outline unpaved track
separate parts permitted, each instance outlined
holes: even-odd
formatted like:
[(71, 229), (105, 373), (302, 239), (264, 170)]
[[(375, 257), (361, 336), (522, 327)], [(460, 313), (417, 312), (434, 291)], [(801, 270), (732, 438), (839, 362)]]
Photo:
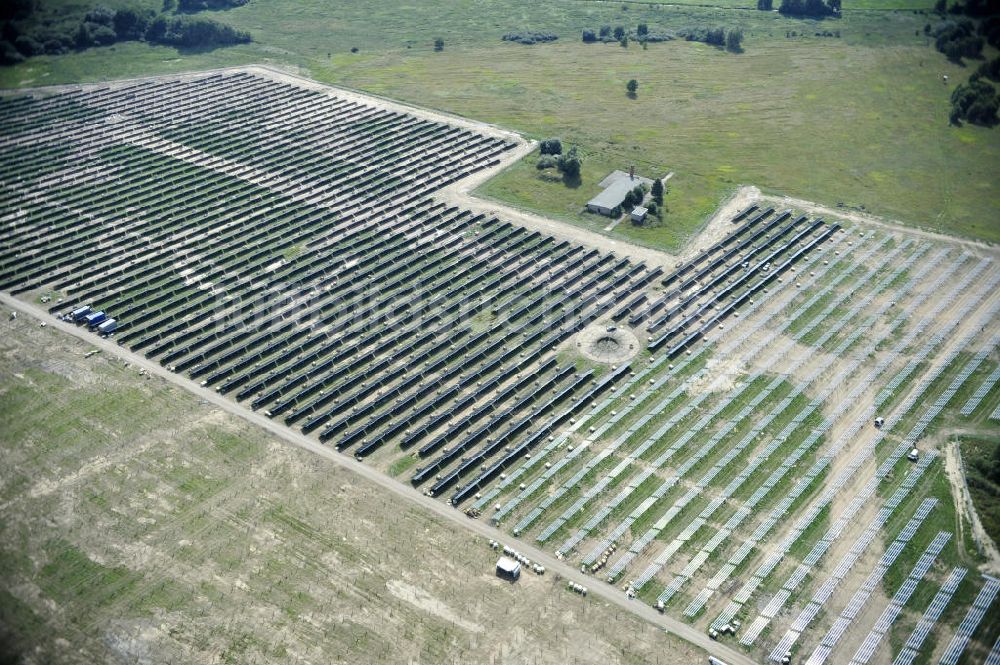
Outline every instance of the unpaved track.
[(648, 621), (722, 659), (730, 665), (754, 665), (755, 661), (742, 653), (712, 640), (701, 631), (669, 616), (660, 614), (651, 607), (637, 601), (627, 599), (617, 588), (605, 584), (527, 543), (515, 539), (485, 522), (470, 519), (457, 510), (383, 474), (376, 469), (327, 447), (292, 429), (251, 410), (210, 389), (201, 386), (194, 381), (170, 371), (153, 361), (74, 325), (56, 319), (41, 308), (18, 300), (6, 292), (1, 292), (0, 300), (7, 309), (25, 314), (86, 342), (108, 354), (126, 361), (185, 390), (230, 413), (246, 420), (288, 443), (310, 451), (360, 475), (368, 480), (429, 511), (482, 537), (512, 544), (529, 558), (542, 564), (551, 572), (588, 587), (591, 593)]
[[(945, 468), (951, 487), (956, 510), (959, 514), (961, 528), (967, 521), (972, 531), (975, 542), (981, 547), (981, 552), (987, 557), (987, 563), (983, 566), (987, 572), (993, 575), (1000, 575), (1000, 553), (996, 545), (983, 526), (970, 496), (964, 470), (964, 466), (957, 441), (950, 441), (944, 445)], [(958, 535), (962, 537), (961, 530)]]

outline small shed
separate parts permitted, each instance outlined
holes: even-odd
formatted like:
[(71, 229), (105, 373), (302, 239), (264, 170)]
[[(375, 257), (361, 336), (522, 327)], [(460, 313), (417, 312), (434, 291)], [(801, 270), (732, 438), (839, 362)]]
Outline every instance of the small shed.
[(508, 580), (515, 581), (520, 577), (521, 568), (520, 563), (508, 557), (504, 556), (497, 561), (496, 568), (496, 572), (497, 576)]
[(642, 223), (645, 219), (648, 212), (647, 208), (639, 206), (632, 210), (631, 214), (631, 218), (632, 222), (637, 223)]
[(109, 318), (104, 321), (97, 326), (97, 329), (100, 334), (109, 334), (113, 332), (117, 329), (117, 323), (115, 319)]

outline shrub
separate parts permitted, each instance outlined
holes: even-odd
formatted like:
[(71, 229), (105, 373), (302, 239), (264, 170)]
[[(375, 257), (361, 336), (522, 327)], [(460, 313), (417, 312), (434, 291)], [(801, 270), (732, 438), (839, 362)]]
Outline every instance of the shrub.
[(648, 29), (648, 25), (644, 23), (640, 23), (637, 28), (636, 34), (639, 36), (643, 36), (647, 35), (649, 31)]
[(951, 96), (952, 110), (950, 118), (952, 122), (958, 124), (962, 119), (974, 124), (989, 126), (997, 125), (998, 119), (997, 112), (1000, 105), (995, 88), (987, 82), (980, 79), (976, 79), (956, 87)]
[(539, 159), (535, 167), (539, 170), (544, 170), (552, 168), (556, 168), (558, 165), (558, 161), (555, 157), (548, 155), (542, 155)]
[(651, 189), (651, 195), (654, 201), (661, 203), (663, 198), (664, 192), (663, 182), (659, 179), (655, 179), (653, 183)]
[(797, 0), (782, 0), (781, 4), (778, 11), (784, 15), (819, 17), (839, 15), (841, 4), (840, 0)]
[(89, 27), (91, 42), (96, 45), (101, 46), (110, 45), (118, 41), (118, 36), (112, 27), (101, 24), (89, 24), (85, 24)]
[(585, 43), (593, 43), (597, 41), (597, 37), (594, 31), (590, 29), (584, 29), (582, 32), (582, 41)]
[(565, 176), (572, 179), (579, 177), (581, 170), (582, 160), (577, 154), (576, 147), (572, 147), (565, 154), (561, 155), (557, 159), (557, 167)]
[(7, 41), (0, 41), (0, 65), (11, 65), (23, 62), (25, 58), (14, 45)]
[(631, 79), (626, 83), (626, 88), (627, 92), (631, 95), (635, 95), (639, 85), (637, 79)]
[(152, 11), (141, 11), (129, 8), (124, 8), (119, 10), (115, 14), (113, 24), (114, 29), (120, 40), (137, 40), (142, 39), (153, 17)]
[(743, 37), (743, 32), (739, 29), (730, 29), (726, 36), (726, 47), (728, 51), (738, 52), (742, 50), (741, 45)]
[(613, 31), (613, 35), (615, 39), (620, 41), (626, 33), (624, 27), (620, 26), (616, 26)]
[(1000, 81), (1000, 55), (990, 60), (981, 64), (976, 71), (977, 75), (988, 78), (994, 81)]
[(643, 43), (652, 43), (670, 41), (675, 38), (672, 33), (666, 32), (654, 33), (650, 32), (643, 36)]
[(773, 0), (757, 0), (757, 10), (769, 11), (773, 10)]
[[(16, 37), (13, 43), (14, 48), (21, 54), (25, 56), (29, 56), (45, 53), (45, 47), (32, 36), (23, 34)], [(5, 42), (5, 44), (10, 44)]]
[(983, 38), (974, 36), (974, 26), (970, 20), (964, 19), (959, 22), (945, 22), (935, 30), (935, 47), (952, 61), (960, 61), (963, 57), (972, 58), (980, 58), (983, 47)]
[(606, 25), (600, 27), (599, 31), (599, 35), (602, 39), (607, 38), (611, 35), (611, 27)]
[(85, 22), (108, 27), (112, 27), (116, 12), (104, 6), (98, 5), (86, 14), (84, 20)]
[(541, 141), (539, 146), (540, 154), (545, 155), (558, 155), (562, 153), (562, 145), (560, 139), (556, 138), (552, 138)]
[(434, 50), (439, 52), (443, 51), (444, 45), (444, 40), (440, 37), (435, 39), (434, 44)]
[(75, 48), (75, 41), (76, 33), (75, 29), (70, 28), (69, 31), (60, 32), (56, 31), (43, 33), (38, 37), (43, 43), (45, 53), (58, 55), (69, 52)]
[(177, 4), (180, 11), (185, 12), (196, 12), (206, 10), (218, 10), (231, 8), (246, 5), (249, 0), (179, 0)]
[[(678, 35), (688, 41), (694, 41), (713, 44), (713, 40), (717, 40), (717, 31), (722, 29), (690, 28), (685, 28), (678, 31)], [(722, 41), (718, 41), (718, 45), (724, 44), (724, 30)]]

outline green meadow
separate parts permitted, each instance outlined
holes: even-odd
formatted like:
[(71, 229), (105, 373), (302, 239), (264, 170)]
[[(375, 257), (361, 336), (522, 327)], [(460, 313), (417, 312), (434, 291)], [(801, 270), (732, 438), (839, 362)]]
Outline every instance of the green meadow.
[[(609, 220), (581, 212), (587, 200), (599, 191), (596, 184), (611, 170), (635, 165), (639, 173), (653, 177), (673, 172), (662, 223), (644, 229), (623, 223), (611, 233), (638, 243), (674, 251), (682, 247), (723, 199), (740, 184), (752, 184), (767, 192), (868, 211), (910, 225), (990, 242), (1000, 241), (1000, 190), (995, 174), (1000, 168), (1000, 130), (947, 125), (950, 92), (977, 64), (950, 64), (923, 33), (924, 25), (938, 22), (923, 0), (845, 2), (844, 18), (819, 21), (792, 19), (750, 8), (752, 0), (717, 0), (711, 3), (483, 2), (347, 2), (333, 11), (317, 0), (259, 3), (209, 15), (255, 35), (254, 44), (192, 53), (134, 42), (62, 56), (42, 56), (0, 71), (0, 85), (7, 88), (147, 75), (257, 62), (287, 68), (320, 80), (512, 128), (534, 139), (557, 135), (584, 155), (582, 179), (569, 185), (535, 169), (531, 156), (482, 186), (476, 194), (601, 231)], [(730, 53), (702, 43), (679, 41), (648, 44), (582, 44), (580, 30), (609, 24), (634, 28), (642, 21), (654, 32), (717, 26), (744, 29), (743, 53)], [(502, 42), (500, 36), (515, 29), (556, 33), (559, 41), (531, 46)], [(632, 77), (640, 81), (637, 97), (627, 98), (624, 83)], [(76, 0), (53, 4), (70, 12), (86, 5)], [(437, 36), (446, 42), (443, 52), (432, 49)]]

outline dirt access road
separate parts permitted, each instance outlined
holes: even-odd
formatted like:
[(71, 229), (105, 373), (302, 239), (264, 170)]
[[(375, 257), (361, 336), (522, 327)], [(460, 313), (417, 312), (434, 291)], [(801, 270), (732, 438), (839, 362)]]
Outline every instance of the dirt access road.
[(310, 451), (356, 473), (400, 497), (485, 538), (509, 543), (530, 558), (565, 578), (587, 586), (590, 592), (683, 639), (702, 648), (731, 665), (754, 665), (755, 661), (742, 653), (712, 640), (704, 633), (680, 621), (659, 613), (651, 607), (627, 597), (616, 588), (605, 584), (527, 543), (516, 540), (485, 522), (470, 519), (459, 511), (439, 501), (426, 496), (414, 488), (389, 477), (349, 456), (337, 452), (292, 429), (253, 411), (183, 376), (176, 374), (136, 353), (69, 323), (57, 320), (39, 307), (21, 301), (6, 293), (0, 293), (0, 302), (9, 310), (28, 315), (56, 329), (85, 341), (112, 356), (120, 358), (183, 389), (208, 402), (259, 427), (288, 443)]

